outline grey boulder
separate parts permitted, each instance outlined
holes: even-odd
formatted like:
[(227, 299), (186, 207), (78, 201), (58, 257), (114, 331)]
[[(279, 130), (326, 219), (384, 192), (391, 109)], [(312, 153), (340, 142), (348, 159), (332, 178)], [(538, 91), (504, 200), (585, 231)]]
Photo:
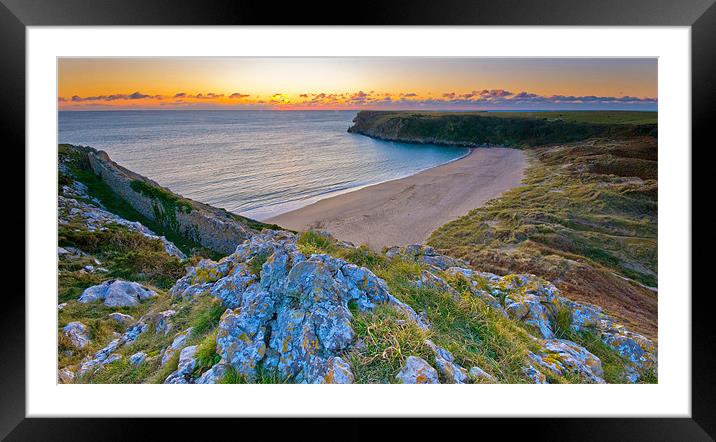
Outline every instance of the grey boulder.
[(422, 358), (414, 356), (409, 356), (406, 360), (404, 365), (396, 376), (396, 380), (400, 383), (407, 384), (437, 384), (439, 383), (437, 371), (424, 360)]
[(85, 289), (79, 299), (80, 303), (88, 303), (98, 301), (103, 301), (105, 305), (112, 307), (131, 306), (136, 306), (143, 300), (156, 296), (155, 292), (135, 282), (130, 282), (118, 280), (110, 280), (97, 285)]
[(74, 321), (66, 325), (63, 329), (64, 334), (76, 348), (84, 348), (88, 344), (90, 340), (88, 335), (88, 331), (86, 326), (80, 322)]
[(130, 315), (124, 314), (120, 312), (114, 312), (108, 315), (108, 316), (115, 321), (120, 324), (127, 326), (133, 323), (136, 320)]
[(146, 353), (140, 351), (130, 356), (129, 360), (132, 365), (137, 366), (141, 364), (146, 358)]

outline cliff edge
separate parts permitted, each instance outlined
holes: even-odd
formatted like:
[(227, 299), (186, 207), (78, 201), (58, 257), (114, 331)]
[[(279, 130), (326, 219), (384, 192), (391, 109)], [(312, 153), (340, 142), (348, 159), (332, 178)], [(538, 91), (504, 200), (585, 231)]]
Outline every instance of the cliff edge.
[(365, 135), (379, 139), (412, 143), (476, 147), (504, 146), (521, 148), (548, 144), (573, 142), (596, 137), (619, 138), (642, 136), (656, 137), (657, 131), (654, 113), (640, 112), (642, 118), (625, 120), (619, 112), (586, 113), (574, 112), (541, 112), (537, 113), (519, 112), (455, 112), (359, 111), (347, 132)]

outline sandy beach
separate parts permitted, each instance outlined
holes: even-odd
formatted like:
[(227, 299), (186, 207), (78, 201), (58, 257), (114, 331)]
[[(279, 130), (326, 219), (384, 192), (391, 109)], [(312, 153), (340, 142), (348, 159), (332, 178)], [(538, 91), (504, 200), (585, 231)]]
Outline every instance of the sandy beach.
[(461, 159), (429, 169), (411, 176), (366, 187), (359, 190), (328, 198), (302, 208), (264, 220), (294, 230), (318, 229), (328, 231), (339, 239), (349, 241), (357, 245), (365, 243), (377, 251), (387, 246), (423, 243), (436, 228), (467, 213), (507, 190), (520, 185), (527, 162), (521, 150), (503, 148), (477, 148)]

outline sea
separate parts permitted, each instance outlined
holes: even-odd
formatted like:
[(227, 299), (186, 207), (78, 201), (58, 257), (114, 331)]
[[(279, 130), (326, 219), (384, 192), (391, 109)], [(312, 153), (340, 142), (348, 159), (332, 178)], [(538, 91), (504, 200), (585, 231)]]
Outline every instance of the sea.
[(308, 205), (321, 199), (375, 184), (408, 176), (429, 168), (455, 160), (467, 154), (467, 148), (411, 144), (378, 140), (347, 132), (357, 111), (311, 111), (146, 110), (138, 111), (59, 111), (59, 143), (79, 144), (106, 151), (115, 162), (149, 178), (183, 196), (255, 219), (261, 220)]

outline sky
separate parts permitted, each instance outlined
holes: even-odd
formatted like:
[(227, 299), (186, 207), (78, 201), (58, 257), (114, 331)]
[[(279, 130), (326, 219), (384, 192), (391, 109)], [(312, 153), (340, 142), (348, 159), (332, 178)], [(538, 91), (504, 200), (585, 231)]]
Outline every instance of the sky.
[(543, 110), (553, 109), (657, 110), (657, 58), (438, 58), (428, 57), (266, 58), (62, 58), (58, 59), (58, 105), (60, 110), (197, 109), (356, 110), (365, 109), (410, 110)]

